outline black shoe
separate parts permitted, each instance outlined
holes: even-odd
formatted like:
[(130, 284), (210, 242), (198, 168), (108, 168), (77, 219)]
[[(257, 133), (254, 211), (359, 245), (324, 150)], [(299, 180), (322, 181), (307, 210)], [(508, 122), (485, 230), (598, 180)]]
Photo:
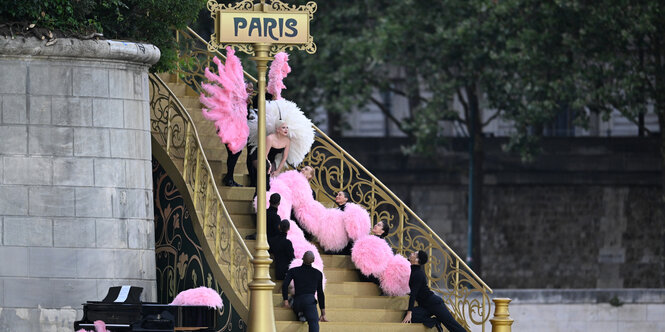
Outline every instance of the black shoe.
[(222, 179), (222, 184), (223, 186), (236, 187), (241, 187), (243, 186), (234, 181), (234, 180), (231, 176), (231, 178), (226, 177)]
[(437, 322), (435, 326), (435, 328), (436, 328), (438, 332), (442, 332), (444, 331), (441, 325), (441, 323)]
[(250, 240), (256, 240), (256, 233), (248, 235), (245, 238), (245, 239)]

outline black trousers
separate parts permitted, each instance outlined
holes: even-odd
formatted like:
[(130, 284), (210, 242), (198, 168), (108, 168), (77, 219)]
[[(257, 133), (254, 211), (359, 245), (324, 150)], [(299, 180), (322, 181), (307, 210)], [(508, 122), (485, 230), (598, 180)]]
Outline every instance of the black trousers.
[(319, 317), (316, 305), (318, 304), (313, 294), (303, 294), (295, 297), (293, 305), (293, 310), (298, 316), (298, 312), (302, 312), (308, 323), (309, 328), (309, 332), (319, 332)]
[[(257, 150), (253, 150), (255, 151), (247, 154), (247, 167), (249, 175), (250, 181), (250, 187), (257, 187), (257, 181), (258, 171), (253, 162), (257, 160)], [(266, 172), (266, 191), (270, 191), (270, 175)], [(266, 171), (268, 170), (268, 166), (266, 164)]]
[(434, 327), (437, 323), (441, 323), (451, 332), (466, 332), (466, 329), (457, 322), (449, 311), (444, 302), (440, 297), (433, 295), (423, 303), (419, 303), (419, 306), (413, 308), (412, 313), (412, 323), (423, 323), (426, 327), (430, 328)]
[(231, 151), (228, 146), (229, 145), (225, 145), (227, 152), (227, 170), (226, 174), (223, 179), (226, 180), (233, 180), (233, 178), (234, 170), (240, 155), (242, 151), (237, 152), (239, 153), (233, 154)]

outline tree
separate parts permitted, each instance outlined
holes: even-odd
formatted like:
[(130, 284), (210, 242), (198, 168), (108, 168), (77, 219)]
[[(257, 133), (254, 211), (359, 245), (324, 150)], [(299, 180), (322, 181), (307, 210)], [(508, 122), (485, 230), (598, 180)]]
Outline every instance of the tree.
[(177, 59), (175, 37), (172, 28), (183, 28), (196, 19), (200, 9), (205, 5), (206, 0), (81, 0), (74, 1), (66, 0), (4, 0), (0, 6), (0, 21), (9, 25), (16, 24), (19, 29), (10, 30), (9, 34), (19, 34), (32, 24), (35, 29), (48, 29), (60, 34), (76, 37), (95, 36), (94, 33), (103, 33), (105, 38), (124, 39), (152, 43), (160, 49), (161, 53), (160, 61), (150, 69), (155, 72), (165, 71), (173, 67)]
[[(567, 74), (551, 91), (555, 92), (558, 103), (549, 107), (540, 107), (527, 97), (528, 108), (515, 110), (509, 114), (516, 122), (518, 131), (511, 142), (512, 147), (519, 147), (529, 159), (541, 133), (530, 129), (537, 128), (551, 119), (556, 107), (566, 107), (575, 111), (579, 125), (588, 125), (588, 113), (600, 114), (606, 119), (615, 111), (638, 126), (637, 135), (658, 135), (644, 127), (644, 117), (648, 110), (653, 110), (658, 119), (662, 171), (660, 184), (665, 193), (665, 135), (661, 134), (665, 129), (665, 5), (662, 1), (642, 1), (604, 0), (600, 1), (577, 1), (557, 3), (557, 16), (549, 15), (549, 26), (556, 29), (556, 34), (566, 49), (552, 52), (550, 58), (562, 57), (562, 61), (553, 69)], [(538, 74), (530, 77), (522, 75), (512, 83), (522, 89), (526, 87), (553, 87), (532, 80), (539, 79)], [(530, 43), (533, 54), (543, 54), (553, 50), (552, 45), (538, 42), (539, 37)], [(531, 66), (533, 62), (518, 58), (511, 66), (523, 70), (525, 66)], [(541, 17), (536, 20), (544, 23), (548, 18), (542, 16), (546, 11), (538, 11)], [(523, 98), (523, 93), (517, 93), (514, 97)], [(552, 82), (548, 75), (540, 76)], [(530, 55), (522, 50), (521, 55)], [(512, 23), (520, 19), (514, 18)]]
[[(331, 2), (319, 3), (317, 21), (313, 23), (313, 32), (319, 49), (316, 57), (294, 57), (295, 78), (289, 78), (296, 89), (287, 91), (306, 110), (322, 105), (330, 113), (341, 113), (373, 103), (400, 129), (416, 141), (411, 151), (422, 153), (435, 151), (445, 134), (439, 125), (441, 121), (454, 121), (465, 127), (473, 141), (471, 152), (473, 160), (472, 179), (474, 194), (471, 211), (474, 230), (473, 269), (480, 272), (480, 229), (484, 151), (483, 127), (503, 111), (498, 110), (488, 117), (482, 114), (483, 91), (487, 91), (488, 83), (502, 74), (496, 72), (500, 67), (490, 50), (502, 47), (503, 30), (498, 29), (496, 14), (490, 9), (496, 5), (487, 1), (442, 1), (438, 2), (406, 1), (395, 2), (375, 0), (349, 3)], [(378, 91), (388, 91), (408, 98), (411, 114), (405, 122), (391, 116), (383, 102), (373, 96)], [(462, 113), (452, 107), (455, 99), (462, 105)]]

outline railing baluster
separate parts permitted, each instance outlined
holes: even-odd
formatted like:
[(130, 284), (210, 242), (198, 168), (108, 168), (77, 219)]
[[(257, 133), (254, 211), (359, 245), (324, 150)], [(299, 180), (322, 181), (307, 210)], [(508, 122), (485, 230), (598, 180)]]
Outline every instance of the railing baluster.
[(194, 179), (194, 193), (193, 202), (195, 209), (199, 209), (198, 203), (200, 198), (200, 193), (199, 189), (202, 184), (200, 184), (200, 162), (201, 152), (197, 149), (196, 156), (195, 172)]
[(191, 127), (190, 123), (186, 123), (185, 136), (185, 143), (184, 145), (185, 149), (185, 153), (183, 163), (183, 180), (184, 178), (186, 184), (189, 182), (187, 177), (189, 172), (188, 171), (189, 156), (190, 152), (189, 145), (189, 137), (190, 127)]
[(171, 116), (172, 116), (171, 111), (171, 107), (167, 108), (167, 121), (166, 136), (167, 134), (166, 141), (166, 153), (170, 158), (171, 156), (171, 149), (172, 139), (171, 134), (172, 136)]
[(214, 242), (215, 244), (213, 252), (215, 257), (215, 259), (218, 264), (220, 263), (221, 253), (221, 235), (222, 223), (221, 218), (222, 220), (221, 214), (222, 208), (221, 203), (218, 203), (215, 205), (217, 210), (216, 213), (216, 217), (215, 226), (216, 224), (215, 233), (215, 240)]
[(207, 238), (208, 236), (209, 224), (208, 226), (210, 215), (210, 202), (211, 190), (212, 186), (210, 184), (212, 181), (214, 186), (214, 181), (210, 176), (208, 179), (208, 184), (206, 187), (206, 192), (204, 198), (203, 196), (204, 202), (204, 234)]

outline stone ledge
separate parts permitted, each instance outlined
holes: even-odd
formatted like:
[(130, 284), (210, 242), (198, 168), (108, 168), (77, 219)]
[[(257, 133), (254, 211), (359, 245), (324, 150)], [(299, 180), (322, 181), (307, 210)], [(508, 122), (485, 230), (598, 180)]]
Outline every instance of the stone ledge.
[(55, 44), (46, 47), (46, 40), (40, 40), (36, 38), (31, 38), (15, 37), (15, 40), (8, 37), (0, 37), (0, 56), (14, 55), (46, 57), (84, 58), (93, 59), (116, 60), (132, 62), (151, 65), (156, 63), (159, 59), (161, 55), (160, 51), (156, 46), (149, 44), (136, 43), (127, 41), (103, 40), (83, 40), (71, 38), (58, 38)]
[(497, 289), (489, 296), (492, 298), (502, 298), (506, 297), (512, 300), (511, 304), (575, 304), (598, 303), (607, 303), (616, 296), (621, 303), (630, 304), (665, 303), (665, 289), (659, 288), (652, 289), (640, 288), (638, 289), (520, 289)]

